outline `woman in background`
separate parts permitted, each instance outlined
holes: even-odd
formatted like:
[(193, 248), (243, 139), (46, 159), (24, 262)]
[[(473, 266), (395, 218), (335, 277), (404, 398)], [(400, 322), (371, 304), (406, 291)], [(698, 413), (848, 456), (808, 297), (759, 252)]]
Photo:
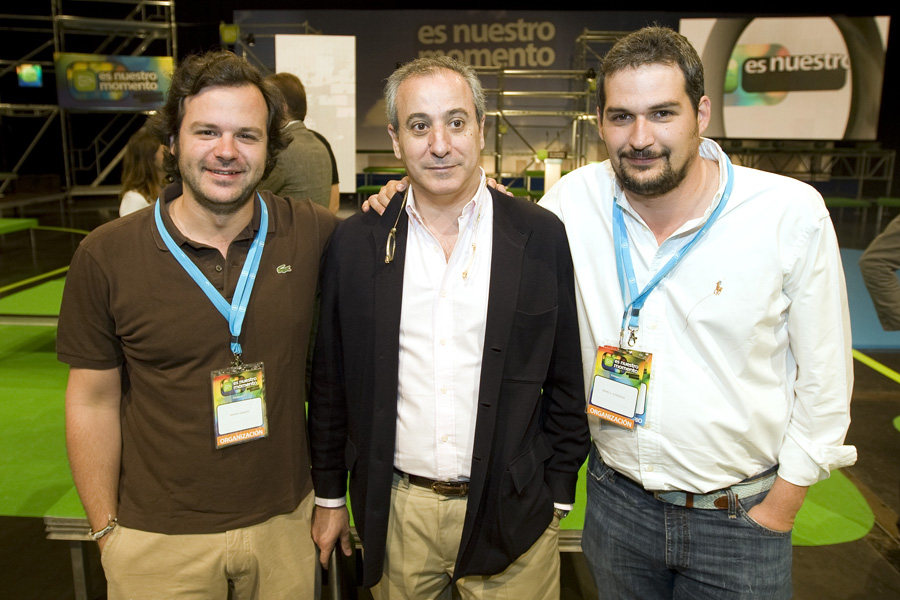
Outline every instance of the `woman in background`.
[(163, 165), (163, 158), (167, 149), (146, 127), (142, 127), (131, 138), (127, 143), (123, 160), (122, 185), (122, 193), (119, 211), (119, 216), (124, 216), (142, 208), (149, 206), (156, 200), (161, 189), (166, 183)]

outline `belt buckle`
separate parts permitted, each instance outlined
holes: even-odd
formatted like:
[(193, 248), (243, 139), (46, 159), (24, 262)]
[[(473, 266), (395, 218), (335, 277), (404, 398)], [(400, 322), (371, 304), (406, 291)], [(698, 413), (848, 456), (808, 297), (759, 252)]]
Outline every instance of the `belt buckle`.
[(431, 486), (432, 491), (438, 494), (450, 497), (463, 497), (467, 495), (468, 491), (468, 484), (464, 482), (459, 482), (455, 483), (435, 481)]

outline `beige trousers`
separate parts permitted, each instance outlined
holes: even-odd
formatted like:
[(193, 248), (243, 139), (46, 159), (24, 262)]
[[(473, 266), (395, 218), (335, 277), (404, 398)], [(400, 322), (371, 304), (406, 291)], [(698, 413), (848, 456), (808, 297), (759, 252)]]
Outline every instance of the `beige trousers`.
[(314, 498), (311, 492), (293, 513), (276, 516), (260, 524), (240, 529), (212, 534), (169, 535), (149, 532), (118, 526), (111, 532), (102, 552), (101, 559), (108, 583), (108, 600), (132, 600), (170, 598), (197, 600), (222, 600), (227, 597), (229, 579), (234, 583), (234, 600), (278, 600), (289, 598), (311, 599), (315, 597), (315, 588), (317, 553), (309, 532)]
[(446, 497), (421, 487), (409, 485), (408, 479), (395, 475), (392, 490), (383, 579), (371, 590), (375, 600), (413, 600), (461, 598), (467, 600), (558, 600), (560, 595), (560, 562), (558, 546), (559, 523), (556, 517), (532, 547), (501, 573), (490, 576), (473, 576), (460, 578), (454, 586), (450, 586), (462, 532), (467, 502), (465, 498)]

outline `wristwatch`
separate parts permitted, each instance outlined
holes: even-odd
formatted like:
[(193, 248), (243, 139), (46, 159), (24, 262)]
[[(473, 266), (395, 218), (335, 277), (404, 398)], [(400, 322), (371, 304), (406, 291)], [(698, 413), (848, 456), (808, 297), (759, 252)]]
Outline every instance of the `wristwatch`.
[(563, 520), (568, 515), (570, 511), (554, 507), (554, 512), (555, 516), (557, 516), (559, 520)]
[(103, 528), (95, 532), (96, 531), (90, 530), (89, 536), (92, 541), (97, 541), (99, 540), (111, 532), (117, 525), (117, 518), (113, 518), (109, 515), (107, 525)]

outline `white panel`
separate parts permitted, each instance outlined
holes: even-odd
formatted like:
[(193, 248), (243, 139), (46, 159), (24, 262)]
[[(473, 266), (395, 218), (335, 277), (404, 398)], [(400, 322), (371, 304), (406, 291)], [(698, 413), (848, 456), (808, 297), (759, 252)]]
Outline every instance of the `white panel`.
[(356, 38), (351, 36), (285, 35), (275, 35), (276, 71), (294, 74), (302, 81), (307, 95), (308, 111), (305, 124), (308, 128), (322, 134), (331, 146), (337, 161), (341, 193), (351, 193), (356, 191), (356, 57), (355, 52)]

